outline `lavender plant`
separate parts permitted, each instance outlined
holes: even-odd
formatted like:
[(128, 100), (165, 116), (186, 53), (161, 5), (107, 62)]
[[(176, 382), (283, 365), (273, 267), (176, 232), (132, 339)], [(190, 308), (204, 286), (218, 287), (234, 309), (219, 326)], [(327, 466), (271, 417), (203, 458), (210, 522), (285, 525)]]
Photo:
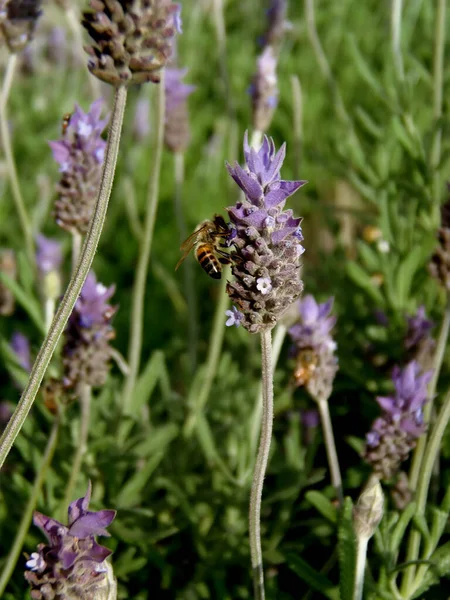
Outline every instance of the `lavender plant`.
[(303, 286), (299, 273), (300, 257), (304, 250), (302, 243), (301, 218), (294, 218), (292, 210), (283, 211), (286, 200), (307, 181), (286, 181), (281, 179), (280, 172), (285, 156), (285, 145), (276, 153), (274, 142), (266, 136), (259, 151), (249, 147), (247, 132), (244, 138), (244, 153), (247, 169), (243, 169), (237, 162), (234, 166), (227, 164), (228, 171), (245, 195), (245, 199), (227, 208), (231, 224), (230, 242), (235, 248), (232, 258), (232, 273), (235, 279), (227, 284), (227, 294), (240, 309), (232, 311), (228, 324), (240, 324), (251, 333), (261, 333), (263, 405), (262, 429), (250, 500), (249, 533), (254, 582), (255, 598), (265, 598), (261, 545), (260, 517), (263, 482), (268, 461), (272, 434), (273, 400), (271, 330), (282, 315), (301, 293)]

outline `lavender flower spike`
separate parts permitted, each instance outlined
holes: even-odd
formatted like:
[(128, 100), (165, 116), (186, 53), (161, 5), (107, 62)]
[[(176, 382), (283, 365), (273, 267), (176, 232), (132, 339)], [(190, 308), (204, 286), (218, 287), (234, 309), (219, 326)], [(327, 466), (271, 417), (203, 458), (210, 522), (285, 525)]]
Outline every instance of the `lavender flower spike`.
[(94, 42), (86, 49), (90, 57), (87, 68), (99, 79), (115, 86), (123, 85), (138, 84), (150, 81), (157, 83), (160, 81), (160, 73), (171, 56), (175, 33), (181, 33), (180, 5), (167, 0), (90, 0), (91, 11), (84, 13), (83, 24)]
[(186, 150), (190, 140), (189, 120), (187, 102), (188, 96), (196, 89), (195, 86), (183, 83), (182, 80), (188, 71), (187, 69), (167, 68), (165, 72), (166, 115), (164, 136), (166, 146), (173, 152), (182, 152)]
[(371, 431), (366, 436), (365, 460), (372, 465), (374, 472), (381, 478), (389, 480), (397, 473), (402, 462), (407, 458), (410, 451), (415, 447), (417, 439), (425, 432), (426, 428), (423, 418), (423, 407), (428, 400), (427, 395), (427, 385), (431, 378), (432, 370), (421, 374), (417, 363), (413, 360), (402, 370), (398, 367), (394, 368), (392, 376), (396, 392), (387, 397), (378, 397), (377, 401), (382, 410), (381, 416), (374, 421)]
[(117, 309), (107, 303), (115, 291), (114, 285), (108, 288), (97, 282), (95, 275), (91, 272), (88, 276), (73, 311), (64, 334), (65, 343), (63, 348), (64, 386), (70, 389), (75, 389), (82, 383), (92, 386), (99, 386), (104, 384), (108, 373), (111, 353), (110, 342), (114, 337), (115, 333), (111, 325), (112, 318)]
[(271, 46), (267, 46), (257, 61), (257, 71), (253, 78), (250, 88), (250, 92), (252, 103), (253, 126), (257, 131), (265, 132), (269, 127), (273, 117), (274, 112), (278, 102), (278, 91), (276, 70), (277, 66), (277, 59)]
[(305, 385), (309, 393), (316, 401), (327, 400), (331, 394), (333, 382), (338, 368), (338, 362), (334, 353), (337, 346), (331, 334), (333, 328), (336, 322), (336, 317), (330, 315), (333, 306), (334, 298), (329, 298), (327, 302), (320, 304), (316, 302), (312, 295), (307, 295), (298, 304), (300, 320), (288, 330), (294, 343), (292, 352), (297, 358), (297, 366), (294, 374), (297, 385)]
[(302, 243), (301, 218), (294, 218), (292, 210), (283, 210), (287, 198), (304, 185), (307, 181), (283, 181), (280, 176), (280, 171), (285, 155), (285, 145), (276, 153), (273, 140), (265, 136), (260, 150), (249, 147), (247, 133), (244, 139), (244, 154), (248, 171), (237, 164), (233, 166), (227, 165), (229, 173), (245, 194), (245, 199), (227, 208), (231, 223), (229, 243), (234, 246), (232, 272), (235, 280), (227, 284), (227, 292), (242, 314), (241, 325), (253, 334), (271, 329), (286, 310), (300, 296), (303, 286), (299, 273), (300, 257), (304, 250)]
[(68, 511), (68, 526), (38, 512), (34, 513), (33, 522), (47, 538), (47, 543), (38, 544), (38, 552), (33, 552), (26, 565), (29, 570), (24, 573), (31, 587), (31, 597), (40, 600), (51, 599), (68, 600), (74, 598), (81, 600), (89, 600), (93, 598), (105, 599), (109, 597), (109, 588), (113, 583), (107, 575), (109, 571), (106, 559), (112, 552), (96, 542), (95, 536), (110, 536), (106, 529), (114, 519), (116, 514), (116, 510), (102, 510), (93, 512), (88, 510), (91, 494), (90, 482), (86, 495), (70, 504)]
[(49, 142), (55, 160), (60, 166), (61, 178), (57, 188), (58, 197), (55, 204), (54, 213), (57, 224), (67, 231), (82, 235), (86, 234), (95, 203), (101, 175), (106, 143), (101, 137), (109, 119), (100, 119), (103, 102), (100, 98), (92, 104), (87, 114), (77, 105), (61, 140)]
[(61, 243), (55, 240), (48, 238), (41, 234), (36, 236), (37, 251), (36, 249), (36, 263), (40, 274), (44, 276), (59, 269), (62, 263), (63, 258), (62, 254)]

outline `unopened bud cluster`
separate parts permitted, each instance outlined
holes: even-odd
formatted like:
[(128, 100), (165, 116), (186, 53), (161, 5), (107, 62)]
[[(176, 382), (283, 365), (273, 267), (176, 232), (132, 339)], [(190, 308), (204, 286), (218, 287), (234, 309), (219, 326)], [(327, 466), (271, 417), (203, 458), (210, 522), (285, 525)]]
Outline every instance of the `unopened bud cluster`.
[(1, 37), (5, 40), (9, 50), (13, 53), (21, 52), (32, 40), (37, 24), (38, 19), (41, 14), (41, 0), (0, 0), (0, 29)]

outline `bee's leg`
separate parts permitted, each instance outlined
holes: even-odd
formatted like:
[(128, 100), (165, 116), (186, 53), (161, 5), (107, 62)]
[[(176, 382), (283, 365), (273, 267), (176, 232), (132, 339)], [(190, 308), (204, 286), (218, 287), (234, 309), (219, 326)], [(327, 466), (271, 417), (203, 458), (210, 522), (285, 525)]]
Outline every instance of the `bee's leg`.
[(219, 249), (216, 249), (216, 254), (218, 259), (221, 264), (230, 264), (231, 262), (231, 258), (229, 254)]

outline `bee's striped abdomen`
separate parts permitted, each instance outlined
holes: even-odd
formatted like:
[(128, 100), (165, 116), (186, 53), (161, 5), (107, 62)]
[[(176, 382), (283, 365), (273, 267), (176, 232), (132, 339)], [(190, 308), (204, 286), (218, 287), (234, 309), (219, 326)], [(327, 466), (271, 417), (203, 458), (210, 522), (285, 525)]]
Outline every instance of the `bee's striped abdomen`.
[(196, 250), (196, 257), (200, 265), (209, 276), (215, 279), (221, 279), (221, 266), (219, 262), (214, 253), (214, 247), (209, 244), (200, 244)]

